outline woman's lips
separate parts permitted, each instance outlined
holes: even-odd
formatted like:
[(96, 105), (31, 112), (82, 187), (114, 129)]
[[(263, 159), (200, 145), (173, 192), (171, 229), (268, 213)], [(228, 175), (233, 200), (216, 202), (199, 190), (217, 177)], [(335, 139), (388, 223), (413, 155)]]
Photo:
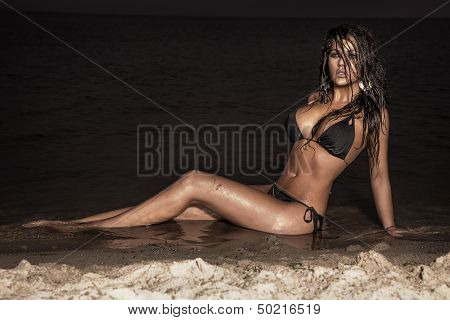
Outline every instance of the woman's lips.
[(336, 75), (338, 77), (346, 78), (345, 77), (345, 72), (337, 72)]

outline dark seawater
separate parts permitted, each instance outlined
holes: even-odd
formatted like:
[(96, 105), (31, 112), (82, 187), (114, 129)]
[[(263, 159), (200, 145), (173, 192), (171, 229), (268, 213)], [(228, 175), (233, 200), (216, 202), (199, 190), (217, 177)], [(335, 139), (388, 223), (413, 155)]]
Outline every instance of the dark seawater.
[[(2, 63), (0, 86), (2, 116), (0, 120), (0, 196), (0, 224), (15, 224), (38, 218), (65, 219), (129, 206), (145, 200), (176, 180), (177, 176), (138, 177), (136, 172), (137, 154), (136, 133), (138, 124), (179, 124), (179, 121), (18, 15), (2, 12), (0, 16), (0, 59)], [(263, 124), (317, 87), (319, 56), (322, 38), (330, 27), (343, 22), (363, 23), (373, 30), (380, 45), (414, 23), (414, 19), (243, 19), (179, 18), (45, 14), (30, 14), (31, 18), (84, 54), (190, 124), (252, 123)], [(401, 226), (418, 228), (425, 227), (431, 233), (434, 226), (448, 236), (449, 210), (450, 148), (449, 69), (450, 43), (442, 37), (450, 28), (449, 19), (427, 19), (381, 49), (380, 54), (386, 63), (391, 105), (391, 129), (389, 149), (390, 174), (397, 222)], [(327, 215), (356, 234), (379, 228), (370, 186), (366, 151), (335, 181)], [(228, 177), (247, 184), (270, 183), (262, 176), (247, 177), (237, 174)], [(270, 178), (275, 180), (284, 167), (280, 166)], [(281, 124), (285, 117), (284, 113), (271, 122)]]

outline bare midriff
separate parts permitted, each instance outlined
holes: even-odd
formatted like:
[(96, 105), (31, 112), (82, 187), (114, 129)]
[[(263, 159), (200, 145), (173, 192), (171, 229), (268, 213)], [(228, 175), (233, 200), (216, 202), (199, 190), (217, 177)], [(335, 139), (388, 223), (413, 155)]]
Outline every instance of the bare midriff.
[(306, 146), (307, 139), (301, 139), (294, 144), (289, 155), (288, 161), (281, 175), (276, 183), (279, 187), (290, 195), (310, 206), (314, 207), (319, 214), (325, 215), (328, 201), (333, 182), (340, 173), (345, 169), (347, 165), (345, 161), (330, 154), (317, 143), (311, 140)]

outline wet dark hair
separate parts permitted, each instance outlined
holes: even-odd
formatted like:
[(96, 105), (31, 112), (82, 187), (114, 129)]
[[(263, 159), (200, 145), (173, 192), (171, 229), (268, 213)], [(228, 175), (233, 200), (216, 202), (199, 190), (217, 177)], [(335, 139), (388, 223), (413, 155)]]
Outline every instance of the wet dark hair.
[[(375, 42), (371, 32), (362, 25), (346, 24), (341, 24), (329, 30), (323, 40), (319, 79), (320, 85), (318, 92), (320, 102), (324, 104), (330, 101), (333, 93), (331, 80), (328, 67), (328, 61), (333, 39), (341, 52), (345, 52), (344, 50), (345, 44), (343, 40), (351, 42), (356, 51), (356, 56), (355, 65), (357, 74), (365, 89), (355, 95), (352, 93), (352, 98), (351, 102), (341, 109), (334, 110), (320, 119), (312, 129), (312, 137), (314, 137), (321, 124), (328, 119), (332, 120), (343, 116), (347, 116), (351, 114), (359, 114), (362, 110), (363, 116), (363, 136), (360, 148), (367, 142), (368, 155), (372, 160), (370, 169), (372, 170), (375, 162), (378, 168), (379, 138), (378, 134), (381, 127), (383, 109), (388, 107), (385, 70), (382, 62), (377, 55), (377, 51), (375, 47)], [(353, 83), (352, 74), (350, 71), (351, 64), (346, 54), (341, 55), (345, 61), (346, 75), (348, 83)]]

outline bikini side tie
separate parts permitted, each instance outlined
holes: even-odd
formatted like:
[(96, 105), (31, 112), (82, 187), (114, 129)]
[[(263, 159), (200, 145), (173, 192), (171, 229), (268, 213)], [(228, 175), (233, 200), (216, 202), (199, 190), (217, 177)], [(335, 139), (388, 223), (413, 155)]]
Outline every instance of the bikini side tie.
[[(317, 212), (314, 207), (306, 205), (306, 204), (302, 202), (302, 204), (303, 204), (307, 207), (304, 214), (304, 220), (306, 223), (310, 223), (313, 221), (314, 226), (313, 233), (315, 233), (319, 231), (322, 231), (323, 219), (325, 218), (319, 214)], [(307, 213), (310, 212), (310, 217), (311, 218), (307, 219)], [(318, 225), (319, 223), (319, 227)]]

